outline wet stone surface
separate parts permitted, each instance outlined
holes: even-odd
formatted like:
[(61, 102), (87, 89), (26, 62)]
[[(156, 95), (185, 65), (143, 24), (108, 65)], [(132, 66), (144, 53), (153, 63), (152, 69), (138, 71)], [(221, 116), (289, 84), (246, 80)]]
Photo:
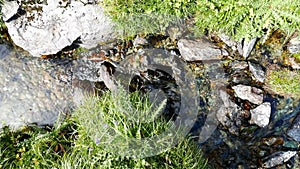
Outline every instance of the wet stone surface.
[[(1, 111), (0, 122), (0, 127), (8, 125), (15, 129), (21, 126), (33, 124), (44, 125), (54, 123), (59, 113), (67, 113), (72, 106), (72, 91), (70, 87), (67, 83), (62, 81), (63, 76), (55, 75), (56, 78), (51, 77), (55, 74), (59, 73), (61, 67), (44, 60), (29, 57), (16, 51), (10, 51), (9, 54), (4, 55), (2, 52), (0, 59), (0, 107)], [(3, 48), (2, 44), (0, 48)]]
[[(215, 168), (254, 168), (299, 168), (299, 141), (300, 99), (271, 94), (264, 90), (264, 80), (265, 72), (277, 62), (282, 62), (277, 58), (283, 52), (279, 50), (272, 50), (272, 46), (257, 46), (253, 44), (244, 49), (249, 60), (244, 59), (242, 47), (240, 54), (231, 54), (207, 61), (186, 63), (195, 76), (196, 84), (185, 84), (197, 86), (199, 91), (198, 103), (199, 107), (199, 113), (191, 133), (202, 149), (210, 164)], [(7, 56), (0, 56), (0, 85), (5, 87), (0, 89), (0, 108), (6, 112), (1, 118), (12, 121), (17, 124), (24, 124), (23, 121), (17, 121), (18, 118), (25, 117), (28, 123), (35, 123), (42, 124), (53, 121), (61, 109), (69, 108), (72, 104), (79, 103), (85, 91), (92, 93), (97, 87), (99, 81), (103, 81), (108, 88), (115, 68), (125, 59), (123, 66), (138, 74), (131, 81), (131, 90), (156, 91), (164, 88), (160, 92), (164, 94), (169, 101), (165, 113), (168, 119), (176, 118), (180, 100), (176, 84), (176, 77), (171, 77), (165, 72), (147, 69), (148, 59), (142, 56), (152, 56), (157, 54), (153, 48), (158, 47), (160, 52), (172, 56), (166, 58), (180, 57), (180, 52), (172, 45), (163, 45), (162, 41), (172, 44), (167, 38), (163, 37), (156, 41), (154, 37), (138, 37), (133, 42), (113, 44), (108, 47), (101, 46), (95, 49), (79, 54), (77, 60), (50, 59), (46, 60), (28, 57), (23, 54), (15, 54), (8, 52)], [(175, 72), (175, 76), (179, 76), (183, 73), (174, 64), (171, 68)], [(28, 115), (24, 116), (30, 110), (42, 110), (39, 114), (34, 111)], [(139, 65), (135, 64), (135, 60), (140, 60)], [(6, 48), (0, 48), (5, 54)], [(22, 102), (22, 109), (20, 106), (14, 107)], [(32, 121), (32, 116), (38, 117)], [(12, 93), (12, 98), (7, 96)], [(252, 47), (256, 51), (250, 51)], [(14, 119), (10, 117), (18, 117)]]

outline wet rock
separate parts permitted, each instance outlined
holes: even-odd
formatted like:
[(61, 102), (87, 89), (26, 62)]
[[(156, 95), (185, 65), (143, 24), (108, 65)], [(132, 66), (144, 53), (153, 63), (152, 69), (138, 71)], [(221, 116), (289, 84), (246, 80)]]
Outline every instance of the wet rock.
[[(97, 82), (104, 82), (106, 86), (110, 89), (115, 89), (116, 86), (115, 86), (112, 78), (110, 74), (111, 72), (111, 75), (114, 68), (115, 68), (115, 64), (111, 61), (103, 59), (105, 58), (95, 57), (89, 57), (90, 55), (89, 56), (85, 56), (80, 59), (81, 60), (76, 61), (74, 68), (74, 72), (73, 73), (75, 78), (82, 81)], [(91, 52), (86, 53), (91, 55)]]
[(218, 111), (216, 116), (217, 116), (218, 121), (220, 121), (222, 125), (228, 128), (229, 132), (233, 134), (238, 135), (239, 129), (242, 123), (241, 120), (241, 111), (239, 107), (229, 99), (230, 96), (224, 91), (221, 90), (220, 92), (220, 96), (223, 102), (223, 104)]
[(66, 113), (70, 111), (73, 107), (72, 98), (72, 90), (70, 85), (60, 81), (58, 78), (59, 74), (55, 75), (57, 78), (52, 77), (52, 71), (58, 73), (61, 68), (59, 66), (51, 64), (50, 62), (27, 56), (23, 56), (19, 53), (15, 51), (11, 51), (6, 57), (0, 57), (0, 107), (1, 111), (0, 122), (0, 128), (6, 125), (10, 126), (12, 129), (16, 129), (22, 126), (31, 124), (44, 125), (52, 125), (56, 120), (59, 114), (63, 112)]
[(268, 126), (271, 113), (271, 104), (269, 102), (265, 102), (254, 109), (250, 110), (251, 116), (251, 120), (249, 121), (251, 124), (255, 124), (261, 127), (263, 127)]
[(2, 59), (6, 57), (10, 52), (11, 54), (11, 50), (7, 47), (9, 46), (3, 45), (0, 44), (0, 59)]
[(249, 66), (249, 69), (250, 71), (253, 75), (256, 80), (262, 83), (264, 82), (265, 78), (265, 73), (261, 66), (259, 64), (255, 64), (250, 62), (248, 62)]
[(184, 39), (180, 39), (178, 42), (178, 48), (180, 52), (182, 57), (187, 61), (203, 61), (216, 60), (220, 60), (222, 57), (222, 55), (228, 55), (228, 53), (227, 52), (220, 49), (211, 42), (208, 40), (204, 38), (200, 38), (202, 39), (190, 40)]
[(246, 59), (247, 59), (254, 47), (257, 41), (257, 38), (254, 38), (252, 39), (248, 42), (244, 41), (243, 44), (243, 48), (242, 53), (239, 53)]
[(292, 126), (291, 129), (288, 130), (287, 135), (294, 139), (296, 141), (300, 142), (300, 115), (298, 115), (294, 121)]
[(237, 85), (232, 87), (234, 90), (237, 96), (238, 97), (244, 100), (247, 100), (251, 102), (252, 103), (260, 105), (263, 101), (263, 91), (260, 89), (254, 87), (242, 85)]
[(276, 166), (281, 165), (288, 161), (293, 157), (296, 156), (297, 152), (298, 151), (285, 151), (287, 152), (280, 151), (282, 152), (277, 152), (269, 156), (262, 160), (265, 161), (262, 166), (265, 168), (271, 168)]
[(287, 49), (290, 53), (295, 54), (300, 52), (300, 38), (299, 36), (295, 36), (297, 37), (292, 38), (289, 42), (287, 46)]
[[(106, 17), (103, 10), (99, 4), (86, 4), (86, 5), (79, 1), (67, 1), (68, 3), (61, 5), (60, 0), (50, 0), (45, 4), (41, 3), (32, 5), (24, 4), (20, 7), (24, 14), (20, 15), (16, 14), (16, 17), (5, 22), (10, 35), (15, 44), (30, 52), (34, 56), (55, 54), (76, 41), (77, 45), (87, 48), (95, 47), (100, 42), (104, 42), (112, 39), (115, 37), (115, 33), (113, 29), (113, 25), (109, 18)], [(9, 9), (9, 4), (6, 0), (3, 5), (3, 8)], [(4, 15), (8, 15), (5, 11)]]

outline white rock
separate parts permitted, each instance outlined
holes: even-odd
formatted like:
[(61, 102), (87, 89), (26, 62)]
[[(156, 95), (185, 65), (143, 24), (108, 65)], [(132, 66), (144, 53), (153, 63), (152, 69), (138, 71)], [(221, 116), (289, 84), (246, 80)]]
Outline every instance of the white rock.
[(265, 102), (254, 109), (250, 110), (251, 116), (250, 124), (255, 124), (261, 127), (264, 127), (268, 125), (269, 124), (269, 120), (271, 113), (271, 104), (269, 102)]
[(243, 47), (243, 51), (242, 55), (245, 59), (248, 58), (248, 57), (253, 49), (256, 43), (257, 39), (258, 38), (254, 38), (252, 39), (248, 42), (245, 42), (244, 40)]
[(277, 152), (270, 156), (274, 156), (273, 157), (269, 159), (265, 162), (263, 163), (263, 167), (266, 168), (272, 168), (282, 164), (288, 161), (293, 157), (296, 155), (297, 155), (297, 151), (289, 151), (285, 152)]
[(300, 52), (300, 37), (298, 36), (293, 38), (289, 41), (289, 42), (287, 46), (287, 49), (290, 53), (295, 54)]
[(2, 14), (2, 18), (4, 22), (5, 21), (9, 20), (12, 16), (16, 14), (19, 8), (19, 3), (18, 5), (17, 1), (5, 1), (4, 4), (6, 5), (3, 5), (1, 10)]
[(242, 85), (239, 85), (232, 87), (234, 90), (237, 96), (238, 97), (244, 100), (247, 100), (255, 104), (261, 104), (263, 101), (263, 91), (260, 89), (254, 87)]
[[(75, 40), (80, 39), (81, 43), (80, 46), (87, 48), (95, 47), (98, 43), (107, 41), (115, 38), (114, 26), (109, 18), (104, 13), (104, 11), (99, 4), (86, 4), (86, 5), (79, 1), (72, 1), (64, 7), (60, 6), (59, 0), (50, 0), (47, 5), (43, 4), (36, 4), (40, 7), (42, 7), (42, 11), (32, 11), (25, 14), (14, 20), (5, 23), (8, 29), (10, 35), (15, 44), (30, 52), (34, 56), (54, 54), (60, 51), (64, 48), (72, 44)], [(8, 8), (9, 3), (3, 3), (4, 8)], [(33, 16), (33, 19), (29, 20), (29, 16)]]

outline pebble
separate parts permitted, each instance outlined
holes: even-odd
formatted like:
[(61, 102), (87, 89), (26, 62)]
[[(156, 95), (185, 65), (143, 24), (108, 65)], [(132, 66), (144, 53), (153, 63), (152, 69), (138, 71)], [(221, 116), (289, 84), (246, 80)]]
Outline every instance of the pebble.
[(250, 110), (251, 116), (251, 120), (249, 121), (251, 124), (255, 124), (261, 127), (263, 127), (268, 126), (271, 113), (271, 104), (269, 102), (265, 102), (254, 109)]
[(248, 62), (249, 66), (249, 69), (250, 71), (253, 75), (256, 80), (262, 83), (264, 82), (265, 78), (265, 73), (262, 68), (259, 64), (255, 64), (250, 62)]
[(294, 121), (292, 127), (288, 130), (287, 134), (296, 141), (300, 143), (300, 115), (298, 115)]
[(280, 151), (282, 152), (277, 152), (265, 158), (266, 160), (267, 158), (266, 162), (264, 159), (263, 161), (265, 161), (263, 164), (263, 167), (266, 168), (271, 168), (282, 164), (286, 162), (296, 155), (297, 153), (297, 151), (285, 151), (287, 152)]

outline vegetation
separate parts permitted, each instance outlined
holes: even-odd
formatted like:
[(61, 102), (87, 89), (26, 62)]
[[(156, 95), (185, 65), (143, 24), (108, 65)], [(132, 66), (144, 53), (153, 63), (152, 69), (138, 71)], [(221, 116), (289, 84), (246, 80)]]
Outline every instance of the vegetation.
[[(237, 0), (239, 1), (231, 0), (168, 0), (164, 1), (148, 0), (130, 0), (126, 1), (118, 0), (104, 0), (104, 6), (114, 21), (118, 24), (119, 28), (122, 28), (127, 31), (150, 33), (154, 33), (158, 33), (167, 27), (170, 22), (172, 17), (195, 18), (196, 30), (203, 33), (207, 31), (215, 31), (228, 34), (236, 39), (244, 38), (248, 39), (258, 36), (260, 37), (269, 31), (280, 29), (289, 34), (293, 33), (295, 29), (299, 29), (300, 13), (300, 2), (291, 0), (284, 1), (278, 0)], [(154, 29), (154, 27), (158, 27), (159, 23), (162, 29)], [(170, 18), (165, 18), (167, 14)], [(132, 27), (134, 29), (128, 29), (128, 27)]]
[[(156, 109), (143, 97), (136, 93), (128, 94), (123, 91), (117, 93), (105, 92), (102, 97), (98, 97), (88, 98), (84, 104), (69, 117), (52, 127), (47, 127), (44, 129), (36, 127), (26, 127), (18, 131), (13, 132), (6, 126), (0, 134), (0, 168), (172, 168), (176, 169), (187, 168), (207, 168), (206, 162), (202, 157), (199, 148), (189, 139), (184, 139), (177, 145), (168, 149), (157, 155), (141, 158), (134, 158), (130, 155), (118, 154), (117, 151), (121, 151), (123, 147), (113, 135), (115, 133), (131, 138), (140, 139), (144, 137), (149, 137), (163, 132), (170, 123), (164, 122), (163, 118), (156, 118), (159, 120), (145, 122), (148, 118), (152, 120), (158, 110), (162, 109), (160, 105)], [(113, 144), (117, 145), (118, 150), (108, 148)], [(110, 130), (105, 130), (108, 128), (113, 129), (114, 133), (109, 133)], [(154, 110), (154, 114), (148, 115), (143, 113), (149, 113)], [(108, 134), (113, 134), (110, 138)]]
[(268, 72), (268, 73), (266, 81), (266, 85), (268, 89), (277, 94), (279, 94), (285, 96), (300, 98), (300, 71), (280, 70), (272, 70)]
[(104, 0), (102, 4), (109, 15), (117, 25), (117, 29), (124, 30), (126, 36), (133, 36), (137, 34), (141, 34), (162, 33), (166, 30), (166, 28), (172, 24), (177, 24), (181, 22), (180, 19), (181, 17), (185, 18), (190, 16), (195, 13), (196, 7), (196, 0), (166, 0), (162, 1), (152, 0), (128, 0), (124, 1), (120, 0)]
[(284, 31), (288, 34), (292, 33), (297, 29), (299, 29), (300, 18), (300, 3), (295, 1), (289, 0), (285, 1), (275, 0), (237, 0), (239, 1), (231, 0), (197, 0), (198, 8), (196, 16), (196, 24), (202, 31), (207, 29), (210, 31), (215, 31), (225, 33), (237, 39), (247, 38), (260, 37), (268, 30), (273, 30), (280, 29)]

